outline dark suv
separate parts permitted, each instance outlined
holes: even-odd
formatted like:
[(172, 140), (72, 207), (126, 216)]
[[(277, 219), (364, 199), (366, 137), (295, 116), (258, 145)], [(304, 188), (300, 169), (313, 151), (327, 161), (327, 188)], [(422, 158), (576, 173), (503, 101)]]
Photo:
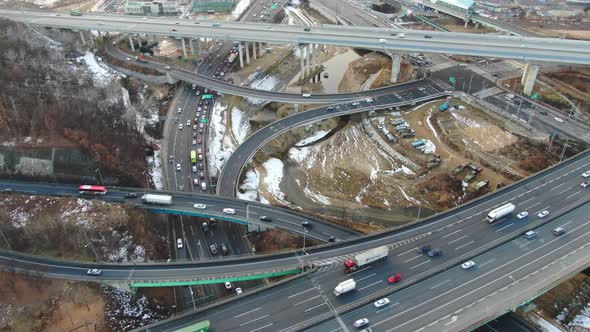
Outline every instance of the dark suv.
[(423, 245), (417, 248), (417, 252), (421, 254), (425, 254), (432, 250), (431, 249), (430, 245)]
[(427, 252), (427, 255), (430, 257), (434, 257), (439, 256), (443, 253), (442, 252), (440, 249), (436, 248), (432, 250)]
[(270, 222), (272, 221), (272, 218), (267, 216), (262, 216), (258, 219), (261, 221)]

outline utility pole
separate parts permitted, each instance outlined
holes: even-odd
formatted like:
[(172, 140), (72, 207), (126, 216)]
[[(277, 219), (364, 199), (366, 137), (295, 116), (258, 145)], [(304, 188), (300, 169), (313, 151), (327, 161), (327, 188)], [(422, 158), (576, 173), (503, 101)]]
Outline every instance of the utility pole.
[(89, 241), (85, 246), (84, 244), (84, 248), (87, 248), (89, 244), (90, 245), (95, 255), (96, 261), (99, 262), (99, 259), (96, 251), (91, 241)]
[(536, 108), (536, 104), (533, 104), (533, 107), (528, 120), (527, 125), (530, 129), (532, 120), (533, 119)]
[(419, 206), (417, 215), (416, 220), (417, 221), (418, 221), (420, 216), (421, 208), (421, 201), (418, 202)]
[(95, 171), (95, 173), (97, 172), (99, 176), (101, 184), (102, 185), (104, 186), (104, 182), (99, 168), (98, 167)]
[(562, 159), (563, 160), (566, 150), (568, 146), (569, 138), (566, 138), (566, 142), (564, 143), (563, 148), (561, 153), (559, 162), (561, 163)]

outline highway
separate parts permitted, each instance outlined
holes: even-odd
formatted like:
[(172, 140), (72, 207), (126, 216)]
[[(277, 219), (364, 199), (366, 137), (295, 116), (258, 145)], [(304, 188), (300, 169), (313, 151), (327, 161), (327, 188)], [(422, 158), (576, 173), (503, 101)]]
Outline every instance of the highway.
[[(554, 262), (561, 273), (565, 265), (556, 260), (573, 252), (570, 245), (587, 246), (590, 234), (590, 189), (580, 187), (581, 172), (590, 168), (590, 154), (583, 158), (573, 162), (554, 174), (529, 181), (511, 191), (491, 195), (496, 197), (483, 204), (475, 204), (447, 217), (417, 227), (419, 234), (406, 230), (396, 233), (407, 238), (391, 246), (388, 259), (349, 274), (343, 271), (344, 256), (337, 256), (313, 261), (319, 267), (316, 272), (278, 287), (269, 288), (218, 306), (214, 305), (201, 311), (191, 313), (151, 326), (150, 331), (164, 331), (206, 318), (212, 321), (213, 327), (225, 330), (297, 331), (319, 323), (309, 331), (341, 331), (343, 326), (353, 331), (352, 323), (357, 319), (368, 317), (374, 331), (456, 331), (478, 326), (536, 295), (536, 291), (556, 282), (558, 277), (548, 278), (536, 271)], [(490, 224), (482, 220), (493, 202), (495, 206), (509, 201), (518, 207), (513, 215), (495, 224)], [(337, 297), (331, 292), (338, 283), (352, 277), (357, 281), (356, 290)], [(433, 258), (417, 253), (415, 248), (425, 244), (441, 249), (444, 254)], [(525, 283), (530, 288), (506, 291), (505, 287), (512, 284), (517, 288), (523, 284), (519, 279), (532, 275), (541, 282)], [(377, 310), (371, 302), (388, 295), (391, 304)], [(477, 267), (464, 272), (458, 265), (469, 259), (475, 260)], [(558, 225), (567, 229), (567, 236), (555, 237), (549, 232)], [(534, 228), (539, 233), (535, 240), (523, 239), (522, 233)], [(386, 279), (396, 273), (402, 273), (402, 282), (392, 285)], [(521, 220), (517, 219), (515, 213), (527, 210), (530, 216)], [(549, 210), (549, 216), (542, 218), (536, 216), (541, 210)], [(483, 311), (480, 304), (482, 300), (491, 303)], [(311, 251), (309, 260), (319, 254)], [(589, 262), (587, 254), (584, 258), (586, 266)], [(469, 315), (460, 312), (471, 310)], [(560, 273), (559, 278), (568, 276)]]
[[(100, 264), (65, 262), (42, 258), (33, 258), (27, 255), (3, 250), (0, 260), (3, 266), (16, 265), (23, 270), (33, 270), (54, 278), (89, 280), (85, 273), (87, 268), (97, 266), (103, 270), (101, 277), (91, 278), (109, 281), (150, 281), (219, 279), (277, 271), (284, 271), (311, 264), (327, 269), (341, 270), (340, 265), (346, 255), (387, 244), (393, 252), (389, 255), (395, 264), (405, 263), (405, 268), (412, 272), (406, 278), (429, 275), (435, 272), (440, 264), (456, 259), (464, 259), (472, 256), (493, 243), (501, 243), (520, 233), (524, 229), (541, 221), (535, 214), (544, 209), (550, 210), (550, 217), (559, 211), (568, 211), (575, 202), (590, 194), (590, 190), (580, 187), (580, 174), (590, 168), (590, 150), (564, 163), (459, 207), (429, 218), (423, 222), (375, 234), (308, 249), (306, 256), (300, 257), (295, 250), (281, 254), (236, 258), (230, 257), (200, 262), (161, 264)], [(520, 221), (513, 220), (497, 225), (491, 226), (482, 221), (486, 212), (507, 201), (511, 201), (521, 210), (528, 210), (531, 215), (528, 220)], [(425, 243), (431, 243), (435, 246), (440, 246), (444, 252), (442, 257), (432, 260), (410, 256), (399, 259), (397, 255), (404, 252), (411, 253), (415, 247)], [(18, 183), (18, 190), (35, 188), (33, 194), (50, 194), (50, 185), (41, 190), (39, 184)], [(16, 187), (16, 183), (0, 182), (0, 189)], [(253, 204), (233, 199), (216, 197), (220, 201)], [(279, 208), (265, 206), (266, 211), (279, 213)], [(339, 278), (331, 277), (329, 281), (337, 284)], [(239, 219), (243, 220), (245, 216), (242, 209)], [(121, 191), (116, 193), (119, 197), (125, 193)], [(373, 284), (380, 280), (373, 279)], [(555, 200), (557, 194), (561, 199)], [(298, 217), (298, 221), (306, 218)]]
[(363, 100), (358, 101), (358, 105), (354, 105), (350, 102), (322, 107), (294, 114), (272, 123), (260, 129), (252, 135), (237, 148), (227, 161), (219, 177), (218, 182), (217, 194), (229, 197), (234, 197), (242, 170), (245, 165), (259, 149), (274, 138), (295, 128), (306, 125), (325, 119), (338, 116), (368, 111), (408, 105), (412, 105), (450, 95), (450, 91), (445, 91), (435, 82), (427, 79), (423, 81), (415, 81), (397, 86), (397, 91), (388, 95), (376, 97), (370, 102)]
[(1, 9), (0, 16), (38, 26), (75, 29), (76, 30), (94, 30), (191, 38), (198, 36), (231, 40), (297, 44), (308, 43), (354, 47), (358, 48), (433, 53), (455, 54), (515, 59), (526, 61), (544, 61), (557, 63), (590, 64), (590, 53), (589, 42), (563, 39), (440, 32), (326, 25), (312, 28), (305, 32), (302, 27), (276, 24), (201, 21), (197, 24), (193, 21), (170, 18), (153, 18), (145, 19), (127, 16), (86, 14), (82, 16), (71, 16), (64, 13), (59, 15), (53, 12)]

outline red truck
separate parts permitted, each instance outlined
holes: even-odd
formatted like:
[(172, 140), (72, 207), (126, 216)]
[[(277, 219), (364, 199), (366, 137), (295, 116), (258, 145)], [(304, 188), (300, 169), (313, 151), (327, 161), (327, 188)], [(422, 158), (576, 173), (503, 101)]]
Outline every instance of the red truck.
[(367, 265), (377, 261), (384, 260), (388, 255), (388, 250), (387, 246), (379, 246), (381, 247), (374, 248), (356, 255), (352, 259), (348, 259), (344, 262), (345, 270), (348, 273), (355, 271)]

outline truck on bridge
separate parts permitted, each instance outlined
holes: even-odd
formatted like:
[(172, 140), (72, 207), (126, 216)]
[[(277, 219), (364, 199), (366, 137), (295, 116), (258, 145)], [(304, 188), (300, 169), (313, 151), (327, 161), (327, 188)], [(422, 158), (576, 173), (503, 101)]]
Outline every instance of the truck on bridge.
[(355, 280), (351, 278), (340, 283), (335, 287), (334, 291), (335, 297), (353, 290), (356, 288), (356, 284)]
[(511, 203), (507, 203), (494, 209), (490, 211), (485, 219), (487, 221), (490, 223), (493, 223), (500, 220), (505, 217), (511, 214), (515, 209), (515, 205)]
[(371, 263), (385, 259), (388, 255), (388, 251), (389, 251), (387, 246), (379, 246), (381, 247), (374, 248), (356, 255), (352, 259), (348, 259), (344, 262), (345, 270), (348, 273), (355, 271)]
[(169, 205), (171, 205), (173, 201), (173, 197), (169, 195), (149, 194), (144, 194), (141, 199), (143, 203), (148, 204)]

